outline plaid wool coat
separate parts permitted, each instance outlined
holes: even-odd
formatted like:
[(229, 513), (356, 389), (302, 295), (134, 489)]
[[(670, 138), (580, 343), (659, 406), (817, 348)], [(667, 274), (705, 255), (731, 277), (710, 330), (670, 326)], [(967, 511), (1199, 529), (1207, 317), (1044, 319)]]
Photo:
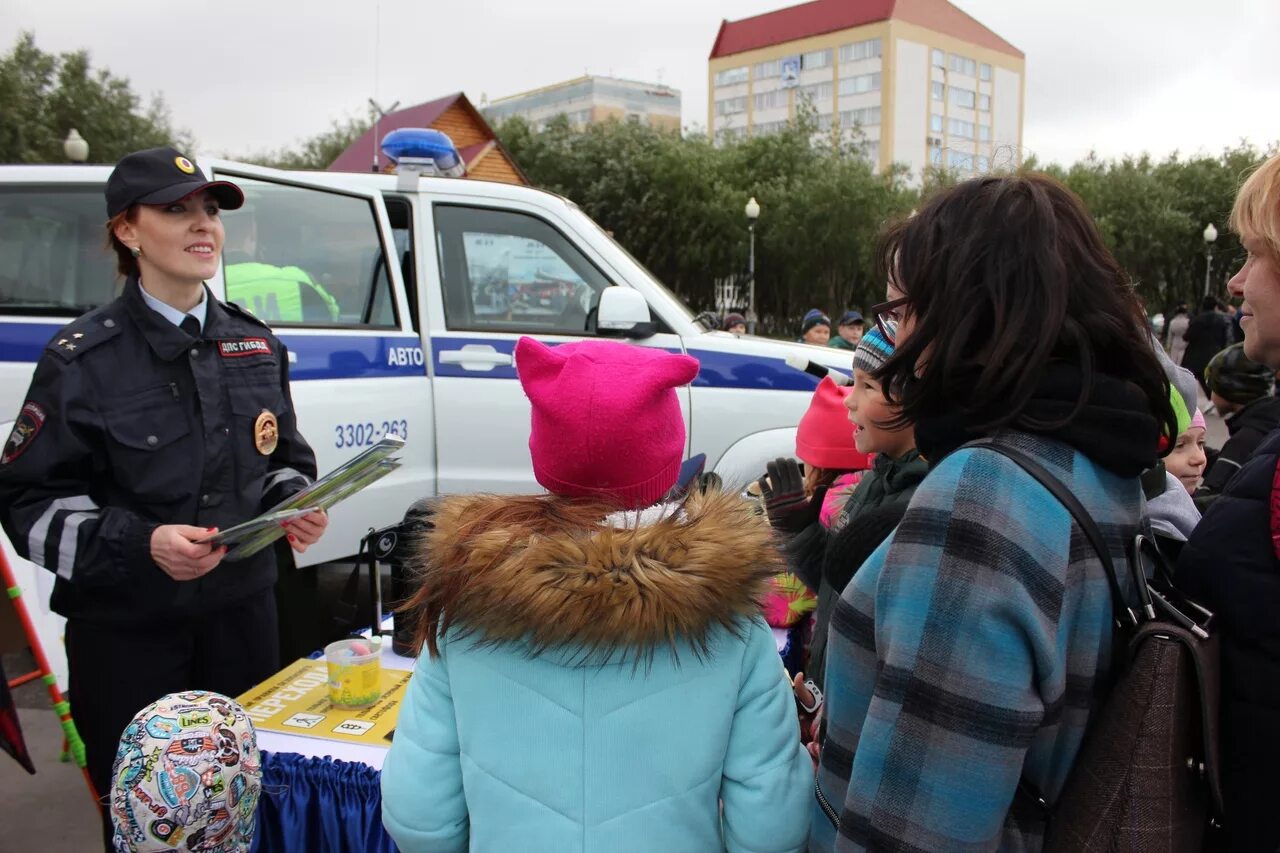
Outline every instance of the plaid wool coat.
[[(1076, 755), (1111, 661), (1111, 598), (1101, 563), (1066, 509), (1047, 490), (1009, 459), (987, 449), (963, 448), (938, 462), (917, 490), (898, 529), (857, 571), (838, 604), (831, 623), (826, 680), (828, 727), (817, 782), (841, 820), (838, 832), (816, 802), (813, 808), (810, 850), (1039, 850), (1038, 826), (1019, 826), (1009, 811), (1022, 775), (1052, 800), (1059, 792)], [(1120, 573), (1125, 574), (1125, 545), (1138, 530), (1143, 499), (1138, 479), (1118, 477), (1067, 445), (1041, 436), (1005, 431), (995, 439), (1028, 452), (1072, 490), (1099, 524)]]

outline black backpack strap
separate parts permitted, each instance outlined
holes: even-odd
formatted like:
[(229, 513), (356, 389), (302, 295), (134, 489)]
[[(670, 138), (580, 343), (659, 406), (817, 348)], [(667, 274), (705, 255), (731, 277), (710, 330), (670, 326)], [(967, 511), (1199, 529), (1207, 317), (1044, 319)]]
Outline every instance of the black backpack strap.
[(1138, 625), (1137, 615), (1127, 604), (1123, 596), (1114, 562), (1101, 532), (1088, 511), (1062, 482), (1026, 453), (1016, 448), (984, 440), (970, 443), (966, 447), (987, 449), (1004, 456), (1014, 462), (1042, 485), (1067, 509), (1097, 554), (1106, 574), (1112, 597), (1113, 612), (1117, 625), (1132, 628)]

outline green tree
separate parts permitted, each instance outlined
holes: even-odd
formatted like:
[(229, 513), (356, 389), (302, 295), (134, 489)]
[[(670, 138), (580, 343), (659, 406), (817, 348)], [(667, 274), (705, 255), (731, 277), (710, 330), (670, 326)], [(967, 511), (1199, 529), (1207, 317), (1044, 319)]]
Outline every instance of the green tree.
[(350, 116), (334, 120), (329, 129), (305, 140), (297, 146), (239, 156), (234, 159), (282, 169), (319, 170), (327, 169), (345, 150), (372, 126), (372, 112), (364, 116)]
[(91, 66), (88, 51), (82, 50), (55, 55), (39, 50), (33, 33), (23, 32), (12, 49), (0, 58), (0, 155), (0, 162), (21, 163), (64, 163), (63, 141), (73, 127), (89, 142), (92, 162), (112, 163), (131, 151), (168, 144), (190, 152), (194, 143), (188, 132), (173, 128), (165, 101), (158, 95), (146, 104), (134, 93), (128, 80)]

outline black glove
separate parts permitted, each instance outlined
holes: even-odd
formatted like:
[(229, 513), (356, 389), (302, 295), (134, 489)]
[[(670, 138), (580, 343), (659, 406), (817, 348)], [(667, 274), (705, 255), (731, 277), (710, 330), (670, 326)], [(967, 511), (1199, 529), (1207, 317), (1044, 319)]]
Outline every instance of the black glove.
[(771, 525), (777, 530), (796, 535), (817, 521), (827, 487), (818, 487), (811, 499), (805, 496), (804, 477), (799, 463), (795, 459), (779, 458), (767, 464), (767, 476), (758, 482), (765, 502), (765, 509)]

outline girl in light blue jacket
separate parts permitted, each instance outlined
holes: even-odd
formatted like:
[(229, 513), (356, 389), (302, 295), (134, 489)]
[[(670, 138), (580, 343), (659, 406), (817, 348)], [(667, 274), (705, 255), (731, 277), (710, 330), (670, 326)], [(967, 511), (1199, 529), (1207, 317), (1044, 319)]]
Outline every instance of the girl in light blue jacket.
[(523, 338), (516, 347), (518, 374), (533, 407), (531, 449), (536, 477), (552, 494), (520, 497), (468, 496), (440, 500), (422, 547), (421, 585), (410, 606), (418, 616), (421, 653), (382, 774), (384, 824), (404, 853), (424, 851), (662, 851), (800, 851), (805, 845), (813, 780), (811, 763), (801, 744), (792, 695), (771, 634), (759, 615), (759, 600), (770, 576), (781, 568), (765, 520), (737, 496), (695, 489), (682, 501), (663, 503), (678, 474), (686, 437), (674, 388), (692, 381), (698, 363), (689, 357), (618, 343), (589, 341), (550, 348)]

